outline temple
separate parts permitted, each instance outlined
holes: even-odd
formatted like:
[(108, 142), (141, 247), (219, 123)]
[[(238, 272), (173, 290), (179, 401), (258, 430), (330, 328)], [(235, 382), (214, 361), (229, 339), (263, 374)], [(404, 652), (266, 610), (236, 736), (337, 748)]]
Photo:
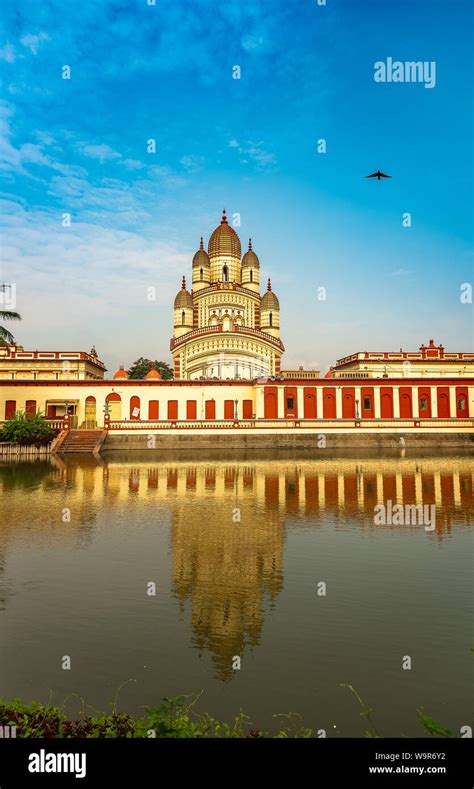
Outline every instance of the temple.
[(335, 447), (351, 442), (376, 444), (382, 440), (425, 442), (471, 443), (474, 432), (474, 352), (450, 352), (432, 339), (415, 351), (362, 351), (338, 359), (323, 378), (317, 370), (285, 370), (282, 366), (283, 343), (280, 337), (280, 304), (269, 279), (263, 293), (260, 288), (260, 262), (250, 239), (242, 257), (240, 238), (228, 222), (225, 210), (219, 225), (211, 234), (205, 251), (203, 238), (192, 260), (191, 289), (187, 287), (185, 275), (174, 303), (174, 326), (170, 345), (174, 372), (173, 380), (162, 380), (158, 371), (152, 369), (143, 380), (130, 379), (123, 366), (110, 378), (94, 347), (89, 352), (27, 351), (17, 344), (0, 347), (0, 420), (8, 420), (19, 411), (43, 414), (60, 433), (54, 451), (81, 451), (105, 443), (106, 448), (198, 447), (233, 444), (243, 446), (314, 446), (323, 434)]
[(174, 303), (174, 333), (170, 346), (173, 358), (175, 379), (251, 380), (257, 377), (279, 375), (281, 367), (281, 356), (284, 350), (280, 337), (280, 307), (269, 278), (265, 293), (260, 296), (260, 263), (249, 238), (248, 249), (241, 257), (241, 243), (236, 231), (230, 226), (224, 209), (220, 225), (211, 234), (206, 252), (201, 238), (200, 247), (192, 260), (192, 290), (187, 290), (185, 276)]

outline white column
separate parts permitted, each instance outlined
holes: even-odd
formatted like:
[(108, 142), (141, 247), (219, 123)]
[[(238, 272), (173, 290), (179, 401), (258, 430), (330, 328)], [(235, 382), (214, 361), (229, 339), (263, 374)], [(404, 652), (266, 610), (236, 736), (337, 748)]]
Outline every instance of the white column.
[(431, 386), (430, 388), (431, 406), (431, 414), (433, 418), (437, 418), (438, 416), (437, 391), (437, 387), (435, 386)]
[(454, 386), (450, 386), (449, 389), (450, 414), (450, 416), (455, 419), (457, 411), (456, 406), (456, 387)]
[(337, 386), (335, 390), (336, 408), (336, 419), (342, 419), (342, 388), (341, 386)]
[(400, 397), (399, 386), (393, 386), (393, 410), (394, 418), (400, 418)]
[(284, 394), (284, 386), (278, 386), (277, 389), (277, 404), (278, 402), (277, 418), (284, 418), (285, 411)]
[[(474, 387), (469, 385), (468, 390), (468, 403), (467, 407), (468, 409), (466, 413), (466, 417), (474, 416)], [(456, 410), (450, 414), (452, 416), (456, 416)]]
[(380, 418), (381, 414), (381, 405), (380, 386), (374, 386), (374, 418)]
[(412, 390), (412, 402), (413, 418), (419, 418), (419, 410), (418, 391), (418, 387), (412, 387), (411, 392)]
[(298, 418), (304, 418), (304, 388), (301, 386), (297, 386), (297, 410)]
[(358, 409), (356, 405), (356, 418), (361, 418), (362, 409), (361, 394), (361, 387), (355, 387), (355, 398), (358, 402)]
[(317, 415), (317, 419), (322, 419), (323, 417), (323, 387), (317, 387), (316, 390), (316, 399)]

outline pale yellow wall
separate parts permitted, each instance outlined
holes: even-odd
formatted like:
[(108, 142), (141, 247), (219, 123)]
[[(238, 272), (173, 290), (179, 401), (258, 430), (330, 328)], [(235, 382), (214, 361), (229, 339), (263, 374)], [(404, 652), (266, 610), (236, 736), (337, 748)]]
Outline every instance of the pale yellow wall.
[(233, 332), (226, 332), (222, 331), (209, 336), (197, 337), (177, 348), (175, 353), (181, 353), (182, 375), (184, 379), (188, 378), (195, 379), (203, 375), (207, 377), (214, 375), (218, 376), (218, 367), (221, 371), (220, 378), (234, 378), (236, 362), (241, 379), (254, 378), (261, 375), (273, 375), (275, 371), (275, 351), (270, 345), (256, 338)]
[(96, 400), (96, 416), (99, 426), (103, 425), (105, 403), (107, 395), (113, 391), (120, 394), (122, 405), (122, 419), (129, 419), (130, 411), (130, 401), (133, 396), (138, 396), (140, 400), (141, 418), (148, 419), (148, 404), (150, 400), (159, 400), (159, 419), (167, 419), (167, 406), (169, 400), (178, 400), (178, 419), (186, 419), (186, 400), (197, 400), (197, 419), (204, 418), (205, 400), (216, 399), (216, 419), (224, 419), (224, 400), (238, 400), (238, 416), (242, 418), (242, 401), (254, 399), (254, 389), (252, 385), (235, 387), (229, 386), (163, 386), (159, 384), (151, 386), (121, 386), (119, 382), (112, 381), (110, 387), (93, 385), (80, 387), (72, 385), (66, 387), (61, 385), (44, 387), (40, 385), (26, 387), (2, 385), (0, 389), (0, 422), (5, 417), (5, 400), (16, 400), (16, 410), (25, 411), (26, 400), (36, 400), (38, 410), (45, 413), (47, 400), (67, 399), (71, 403), (78, 399), (77, 415), (79, 427), (85, 418), (85, 401), (88, 396), (94, 396)]
[(87, 360), (63, 360), (57, 359), (47, 360), (0, 358), (0, 379), (25, 380), (71, 380), (104, 379), (104, 373), (94, 366)]
[[(140, 397), (141, 419), (148, 419), (148, 404), (150, 400), (159, 400), (159, 419), (167, 419), (167, 405), (169, 400), (178, 400), (178, 419), (186, 419), (186, 400), (197, 400), (197, 419), (205, 417), (204, 402), (213, 398), (216, 402), (216, 419), (224, 419), (224, 400), (238, 400), (238, 416), (242, 419), (242, 400), (252, 400), (254, 412), (257, 418), (264, 418), (264, 384), (222, 385), (205, 384), (201, 386), (181, 384), (173, 385), (127, 385), (111, 380), (110, 385), (96, 385), (92, 382), (87, 385), (80, 386), (73, 383), (66, 386), (60, 382), (53, 386), (42, 386), (40, 382), (34, 386), (27, 386), (3, 384), (0, 387), (0, 422), (5, 417), (5, 400), (16, 400), (16, 410), (25, 411), (26, 400), (35, 400), (40, 411), (45, 412), (47, 400), (59, 400), (78, 401), (77, 414), (79, 427), (85, 418), (85, 401), (88, 395), (95, 396), (97, 405), (96, 410), (99, 427), (103, 424), (103, 412), (107, 395), (113, 391), (120, 394), (122, 402), (122, 419), (130, 417), (130, 399), (134, 396)], [(468, 385), (469, 411), (465, 414), (466, 419), (474, 417), (474, 383), (471, 378)], [(283, 418), (284, 398), (284, 386), (278, 386), (279, 418)], [(322, 412), (322, 386), (317, 388), (317, 406), (320, 419)], [(379, 411), (379, 389), (375, 387), (374, 392), (376, 411)], [(341, 418), (341, 398), (338, 394), (337, 399), (338, 412), (336, 417)], [(305, 385), (287, 382), (299, 390)], [(456, 385), (452, 384), (450, 389), (454, 396)], [(432, 395), (435, 395), (436, 386), (432, 386)], [(413, 396), (413, 404), (417, 403), (418, 398)], [(274, 382), (268, 381), (266, 385), (272, 386)], [(299, 408), (299, 419), (303, 416)], [(298, 404), (302, 397), (298, 394)], [(356, 395), (360, 399), (360, 390)], [(338, 390), (343, 389), (335, 384)]]
[(231, 282), (241, 283), (241, 263), (240, 258), (230, 255), (210, 255), (211, 269), (211, 282), (214, 283), (223, 281), (223, 269), (226, 264), (228, 271), (228, 281)]

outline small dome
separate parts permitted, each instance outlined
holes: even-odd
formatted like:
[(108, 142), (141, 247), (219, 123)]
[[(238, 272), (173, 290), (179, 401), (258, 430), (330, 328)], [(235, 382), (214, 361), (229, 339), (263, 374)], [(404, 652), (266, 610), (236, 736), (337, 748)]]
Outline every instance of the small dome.
[(152, 379), (157, 380), (161, 380), (161, 376), (159, 372), (154, 368), (153, 368), (147, 373), (146, 378), (146, 380), (150, 380)]
[(192, 264), (193, 268), (210, 268), (210, 262), (209, 257), (203, 246), (203, 240), (201, 236), (200, 249), (196, 252), (193, 258)]
[(248, 251), (244, 255), (242, 259), (242, 268), (248, 268), (246, 267), (255, 268), (259, 269), (259, 260), (257, 256), (252, 249), (252, 243), (250, 238), (249, 243)]
[(127, 372), (125, 371), (123, 366), (121, 366), (114, 376), (114, 379), (128, 379), (129, 377)]
[(182, 288), (178, 293), (175, 299), (174, 304), (174, 308), (193, 308), (193, 300), (191, 295), (186, 289), (186, 280), (183, 275), (182, 284)]
[(271, 283), (269, 278), (268, 283), (267, 290), (261, 299), (261, 309), (279, 309), (279, 303), (278, 299), (271, 289)]
[(208, 246), (208, 250), (209, 256), (233, 256), (241, 259), (241, 246), (239, 237), (233, 228), (229, 226), (225, 210), (224, 208), (221, 224), (215, 229), (210, 238)]

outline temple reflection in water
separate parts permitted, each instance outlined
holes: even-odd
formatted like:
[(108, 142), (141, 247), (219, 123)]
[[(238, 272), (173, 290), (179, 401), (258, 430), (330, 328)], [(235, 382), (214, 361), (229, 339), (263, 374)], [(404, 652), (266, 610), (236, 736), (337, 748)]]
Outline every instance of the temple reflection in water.
[[(454, 527), (471, 524), (473, 507), (473, 475), (471, 459), (461, 457), (437, 459), (432, 457), (406, 458), (245, 460), (205, 462), (170, 459), (158, 462), (133, 458), (133, 462), (112, 457), (98, 463), (90, 458), (2, 467), (0, 473), (5, 527), (2, 532), (2, 552), (25, 530), (32, 541), (39, 542), (53, 529), (55, 540), (92, 540), (97, 521), (104, 516), (113, 528), (114, 512), (123, 511), (146, 528), (161, 522), (169, 528), (172, 560), (171, 591), (179, 603), (181, 618), (190, 620), (193, 646), (200, 652), (210, 652), (217, 677), (223, 680), (233, 677), (232, 658), (260, 642), (265, 612), (275, 604), (284, 582), (284, 544), (289, 528), (315, 528), (420, 529), (416, 526), (374, 526), (374, 505), (383, 502), (436, 505), (436, 527), (424, 538), (442, 540)], [(57, 514), (66, 506), (74, 515), (66, 524)], [(24, 491), (28, 490), (28, 514), (25, 518)]]

